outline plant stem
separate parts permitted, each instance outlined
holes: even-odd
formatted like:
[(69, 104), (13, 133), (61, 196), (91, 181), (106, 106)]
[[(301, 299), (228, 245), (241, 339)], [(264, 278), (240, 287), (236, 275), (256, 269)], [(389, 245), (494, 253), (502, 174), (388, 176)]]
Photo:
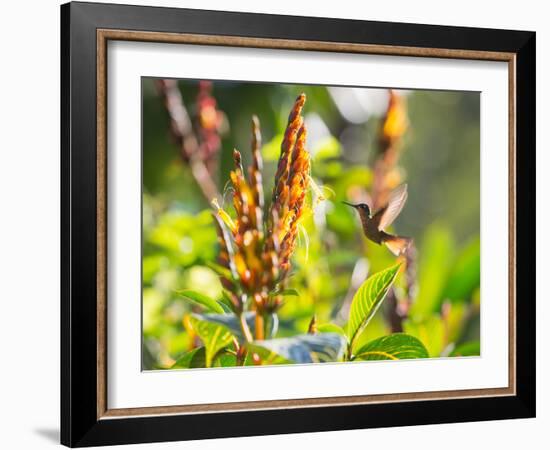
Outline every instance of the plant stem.
[(262, 313), (258, 311), (256, 311), (255, 322), (255, 328), (256, 340), (264, 340), (265, 338), (265, 331), (264, 333), (265, 325), (265, 321), (264, 317)]
[(175, 80), (166, 79), (157, 81), (157, 88), (164, 101), (164, 105), (170, 117), (170, 130), (173, 136), (180, 146), (182, 159), (187, 163), (196, 182), (208, 203), (215, 198), (221, 198), (215, 183), (205, 163), (201, 158), (199, 142), (193, 130), (192, 123)]
[(244, 313), (240, 313), (239, 318), (240, 323), (243, 333), (244, 336), (247, 342), (252, 342), (253, 340), (252, 334), (246, 320)]
[(391, 288), (388, 293), (386, 301), (388, 305), (387, 319), (390, 325), (391, 331), (392, 333), (396, 333), (403, 332), (403, 321), (404, 317), (400, 314), (398, 301), (393, 288)]
[(387, 302), (389, 306), (388, 315), (388, 319), (393, 333), (404, 332), (403, 323), (408, 317), (410, 309), (416, 296), (417, 287), (416, 274), (416, 256), (417, 252), (413, 241), (405, 254), (406, 261), (405, 280), (405, 296), (401, 299), (397, 298), (394, 288), (392, 287), (388, 293)]
[(247, 349), (243, 346), (242, 345), (236, 353), (236, 366), (244, 366), (245, 364), (247, 353)]
[(352, 348), (352, 343), (350, 342), (344, 355), (344, 360), (345, 362), (349, 361), (353, 361)]
[(353, 357), (352, 350), (356, 339), (359, 334), (360, 333), (355, 333), (351, 338), (349, 341), (348, 349), (347, 354), (347, 360), (350, 361), (352, 360), (352, 355)]

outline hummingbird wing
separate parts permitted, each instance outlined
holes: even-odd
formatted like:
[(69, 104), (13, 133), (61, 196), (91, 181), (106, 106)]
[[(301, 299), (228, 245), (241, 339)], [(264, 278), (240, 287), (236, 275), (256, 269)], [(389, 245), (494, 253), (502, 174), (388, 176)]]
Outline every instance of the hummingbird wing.
[(407, 184), (403, 184), (390, 193), (388, 204), (375, 213), (373, 219), (377, 225), (378, 230), (383, 230), (392, 224), (402, 210), (406, 202), (408, 195)]

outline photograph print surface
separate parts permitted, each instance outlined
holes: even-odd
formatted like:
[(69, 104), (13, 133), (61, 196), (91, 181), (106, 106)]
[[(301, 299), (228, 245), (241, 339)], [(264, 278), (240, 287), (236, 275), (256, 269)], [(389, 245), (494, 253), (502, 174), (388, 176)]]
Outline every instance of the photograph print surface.
[(477, 92), (439, 91), (204, 80), (142, 78), (142, 370), (213, 368), (282, 364), (347, 363), (445, 357), (479, 357), (480, 353), (480, 98)]

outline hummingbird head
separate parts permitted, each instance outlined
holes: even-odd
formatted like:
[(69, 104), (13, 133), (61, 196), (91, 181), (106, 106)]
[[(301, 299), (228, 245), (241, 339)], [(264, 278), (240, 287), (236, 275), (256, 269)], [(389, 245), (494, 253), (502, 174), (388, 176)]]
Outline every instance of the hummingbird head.
[(368, 205), (364, 203), (354, 204), (353, 204), (343, 201), (343, 203), (354, 208), (358, 210), (360, 214), (364, 213), (365, 214), (369, 217), (370, 217), (370, 209)]

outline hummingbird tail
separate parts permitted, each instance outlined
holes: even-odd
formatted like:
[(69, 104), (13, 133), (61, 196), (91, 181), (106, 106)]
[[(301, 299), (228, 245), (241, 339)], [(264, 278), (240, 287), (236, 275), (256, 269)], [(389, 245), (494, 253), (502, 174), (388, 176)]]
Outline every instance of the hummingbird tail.
[(392, 235), (384, 233), (382, 237), (382, 241), (395, 256), (399, 256), (406, 252), (410, 245), (413, 239), (409, 238), (400, 236)]

